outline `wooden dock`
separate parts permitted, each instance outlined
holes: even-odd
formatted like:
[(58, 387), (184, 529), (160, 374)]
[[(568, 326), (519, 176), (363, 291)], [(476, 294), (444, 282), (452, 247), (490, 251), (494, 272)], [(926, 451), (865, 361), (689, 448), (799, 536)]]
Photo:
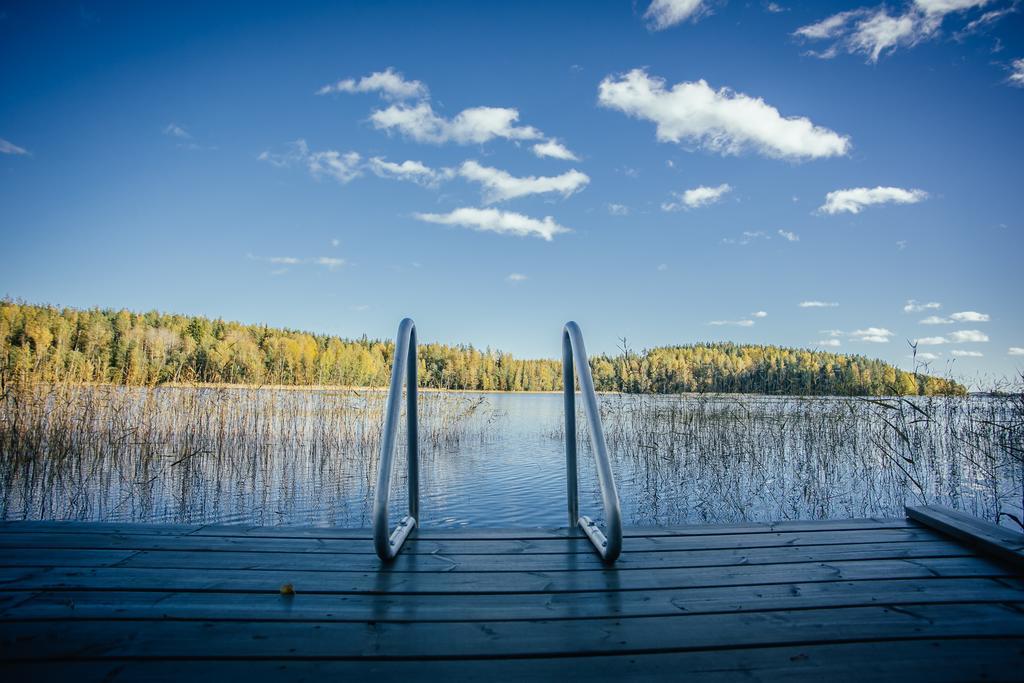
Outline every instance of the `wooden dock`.
[(1024, 537), (940, 509), (908, 510), (912, 518), (805, 522), (628, 530), (622, 556), (612, 569), (602, 564), (587, 541), (566, 531), (418, 530), (392, 565), (384, 567), (374, 553), (370, 530), (37, 522), (0, 523), (0, 668), (5, 680), (220, 680), (468, 680), (633, 679), (766, 680), (1021, 680), (1024, 675)]

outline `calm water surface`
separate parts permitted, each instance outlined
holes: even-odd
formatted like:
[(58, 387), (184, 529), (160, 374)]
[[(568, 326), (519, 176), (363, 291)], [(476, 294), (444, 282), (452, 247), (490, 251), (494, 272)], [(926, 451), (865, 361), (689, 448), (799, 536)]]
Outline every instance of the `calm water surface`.
[[(44, 396), (45, 410), (18, 419), (23, 423), (39, 422), (39, 438), (11, 447), (3, 454), (2, 517), (7, 518), (362, 527), (370, 526), (383, 396), (375, 393), (157, 388), (148, 390), (96, 389), (63, 402)], [(933, 414), (924, 422), (911, 407), (900, 411), (854, 400), (745, 397), (600, 397), (625, 523), (638, 526), (901, 515), (903, 504), (944, 503), (1009, 525), (1021, 510), (1021, 465), (1003, 445), (1005, 430), (978, 431), (994, 415), (1007, 420), (1006, 408), (974, 399), (924, 406)], [(555, 527), (567, 525), (562, 396), (539, 394), (421, 394), (421, 524), (428, 527)], [(601, 518), (600, 498), (581, 414), (580, 495), (582, 511)], [(398, 458), (391, 516), (398, 517), (405, 505), (404, 457)], [(15, 410), (7, 407), (8, 430)]]

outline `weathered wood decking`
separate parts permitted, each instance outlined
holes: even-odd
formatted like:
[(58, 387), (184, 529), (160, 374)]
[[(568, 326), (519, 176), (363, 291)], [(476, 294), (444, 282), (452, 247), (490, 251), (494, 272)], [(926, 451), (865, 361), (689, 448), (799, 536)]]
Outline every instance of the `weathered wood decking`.
[[(1015, 536), (986, 529), (1005, 550), (1001, 557), (916, 521), (899, 519), (631, 530), (615, 568), (603, 567), (585, 538), (569, 538), (566, 531), (418, 531), (392, 565), (381, 569), (368, 531), (43, 522), (0, 524), (0, 669), (8, 680), (279, 680), (358, 679), (542, 680), (572, 676), (602, 680), (647, 678), (863, 680), (869, 678), (951, 680), (1020, 680), (1024, 671), (1024, 580)], [(295, 596), (281, 595), (285, 582), (294, 585)]]

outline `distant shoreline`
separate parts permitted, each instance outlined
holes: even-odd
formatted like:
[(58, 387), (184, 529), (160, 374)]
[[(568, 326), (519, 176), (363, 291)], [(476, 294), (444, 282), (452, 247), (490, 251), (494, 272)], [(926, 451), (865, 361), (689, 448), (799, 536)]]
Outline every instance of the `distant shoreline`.
[[(388, 387), (337, 385), (324, 384), (308, 385), (217, 383), (169, 382), (150, 385), (129, 385), (111, 382), (68, 382), (78, 386), (124, 388), (132, 389), (153, 388), (233, 390), (260, 390), (371, 393), (387, 394)], [(618, 391), (601, 390), (594, 392), (599, 395), (642, 396), (677, 396), (686, 397), (709, 396), (729, 396), (775, 398), (824, 399), (885, 399), (900, 398), (894, 395), (842, 394), (780, 394), (737, 392), (685, 392), (671, 393), (639, 392), (633, 393)], [(454, 389), (431, 387), (417, 387), (421, 393), (528, 395), (562, 395), (562, 390), (542, 390)], [(974, 392), (963, 395), (942, 395), (937, 397), (951, 396), (961, 398), (996, 397), (1002, 394), (988, 392)]]

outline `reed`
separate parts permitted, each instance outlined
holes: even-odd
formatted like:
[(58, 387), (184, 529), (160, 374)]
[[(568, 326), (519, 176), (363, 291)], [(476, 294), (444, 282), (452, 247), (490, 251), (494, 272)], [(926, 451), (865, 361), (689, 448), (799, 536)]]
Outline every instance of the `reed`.
[(900, 517), (906, 504), (943, 504), (1020, 529), (1024, 494), (1024, 402), (1019, 394), (981, 397), (807, 398), (707, 394), (665, 397), (634, 395), (602, 398), (603, 419), (608, 443), (630, 499), (623, 504), (637, 517), (664, 524), (883, 516)]
[[(272, 525), (285, 516), (294, 520), (299, 499), (322, 501), (322, 507), (297, 512), (311, 523), (368, 523), (381, 439), (385, 393), (374, 391), (342, 391), (271, 388), (141, 387), (8, 381), (0, 384), (0, 478), (0, 518), (202, 521), (212, 518)], [(484, 398), (460, 394), (424, 393), (419, 398), (421, 459), (436, 458), (468, 439), (487, 440), (496, 418)], [(395, 501), (405, 485), (404, 432), (399, 437)]]

